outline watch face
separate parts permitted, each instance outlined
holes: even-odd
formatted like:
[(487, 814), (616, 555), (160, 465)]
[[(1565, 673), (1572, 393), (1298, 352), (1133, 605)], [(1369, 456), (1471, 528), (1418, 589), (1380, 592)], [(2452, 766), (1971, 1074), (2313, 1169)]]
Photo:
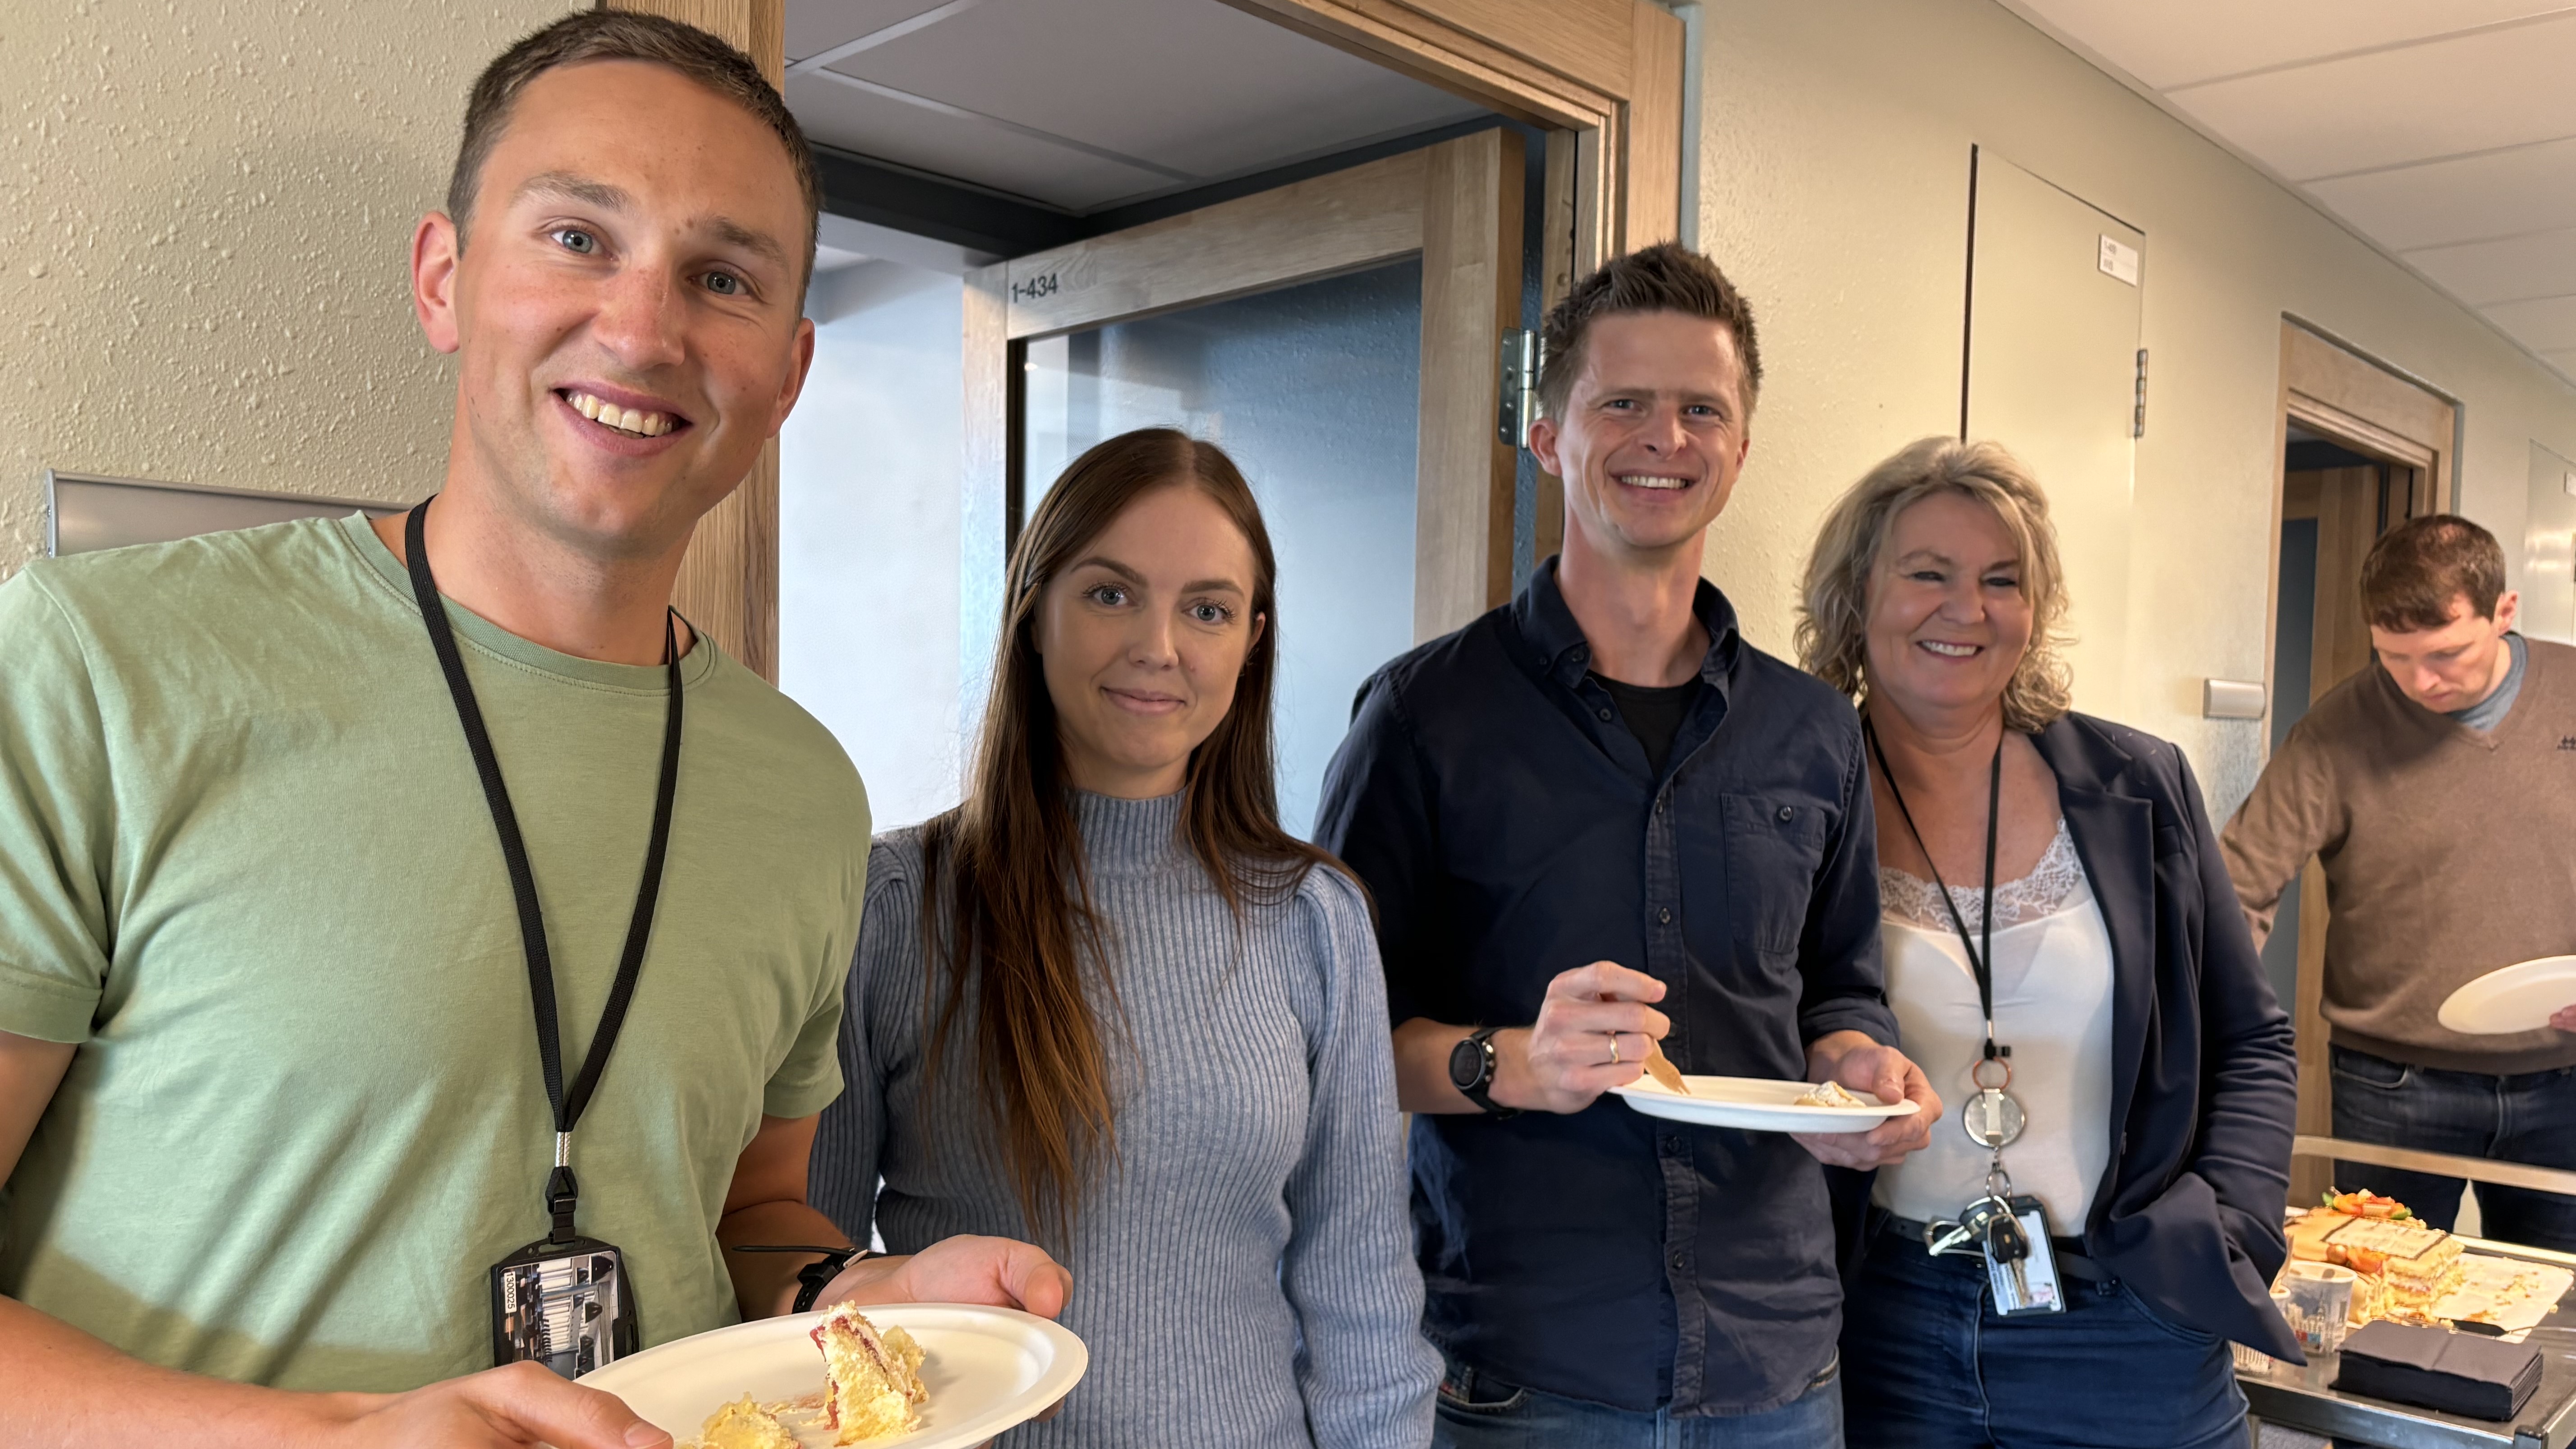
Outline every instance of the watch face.
[(1463, 1092), (1479, 1084), (1485, 1073), (1485, 1049), (1482, 1043), (1472, 1037), (1460, 1040), (1453, 1048), (1448, 1061), (1448, 1072), (1454, 1086)]

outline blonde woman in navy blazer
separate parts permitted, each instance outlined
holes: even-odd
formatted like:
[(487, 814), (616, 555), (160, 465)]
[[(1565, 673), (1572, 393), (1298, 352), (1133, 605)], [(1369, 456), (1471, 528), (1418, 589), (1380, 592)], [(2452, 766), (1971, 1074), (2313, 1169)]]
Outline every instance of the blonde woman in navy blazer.
[(2015, 1193), (2041, 1200), (2064, 1311), (1998, 1314), (1980, 1253), (1930, 1254), (1924, 1224), (1957, 1218), (1984, 1190), (1991, 1156), (1951, 1113), (1926, 1150), (1875, 1176), (1845, 1317), (1847, 1436), (1852, 1449), (2086, 1446), (2090, 1449), (2217, 1449), (2245, 1442), (2245, 1401), (2234, 1384), (2228, 1339), (2291, 1359), (2298, 1353), (2267, 1292), (2286, 1251), (2282, 1223), (2296, 1100), (2291, 1026), (2262, 973), (2191, 769), (2173, 744), (2069, 709), (2067, 674), (2054, 649), (2066, 601), (2044, 494), (2003, 447), (1935, 437), (1901, 451), (1860, 481), (1829, 514), (1809, 565), (1799, 640), (1802, 664), (1857, 699), (1871, 738), (1887, 980), (1905, 1044), (1945, 1101), (1964, 1104), (1999, 1076), (1973, 962), (1990, 963), (1992, 1041), (2013, 1046), (2011, 1090), (2028, 1126), (2001, 1154)]

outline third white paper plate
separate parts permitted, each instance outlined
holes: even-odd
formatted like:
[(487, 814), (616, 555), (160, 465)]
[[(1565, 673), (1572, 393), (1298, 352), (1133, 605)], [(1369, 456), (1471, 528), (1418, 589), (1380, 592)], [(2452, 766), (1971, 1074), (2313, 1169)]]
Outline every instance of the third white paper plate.
[(1801, 1133), (1839, 1133), (1868, 1131), (1885, 1119), (1917, 1113), (1920, 1105), (1912, 1101), (1852, 1108), (1797, 1106), (1793, 1099), (1812, 1089), (1809, 1083), (1715, 1076), (1685, 1076), (1691, 1095), (1680, 1096), (1648, 1076), (1626, 1086), (1612, 1088), (1630, 1107), (1649, 1115), (1699, 1125)]
[(2576, 955), (2560, 955), (2518, 963), (2475, 978), (2454, 991), (2439, 1008), (2437, 1019), (2444, 1028), (2467, 1034), (2504, 1034), (2543, 1029), (2554, 1012), (2576, 1003)]
[[(1075, 1335), (1053, 1322), (1007, 1309), (959, 1305), (909, 1304), (866, 1307), (863, 1312), (878, 1328), (904, 1327), (925, 1351), (921, 1375), (930, 1396), (913, 1433), (867, 1441), (873, 1449), (966, 1449), (1039, 1414), (1073, 1387), (1087, 1368), (1087, 1349)], [(687, 1444), (717, 1407), (746, 1395), (765, 1403), (817, 1393), (824, 1383), (824, 1361), (809, 1335), (823, 1315), (818, 1312), (744, 1323), (655, 1346), (583, 1377), (580, 1383), (616, 1394), (636, 1413)], [(831, 1432), (819, 1426), (798, 1432), (800, 1443), (828, 1446)]]

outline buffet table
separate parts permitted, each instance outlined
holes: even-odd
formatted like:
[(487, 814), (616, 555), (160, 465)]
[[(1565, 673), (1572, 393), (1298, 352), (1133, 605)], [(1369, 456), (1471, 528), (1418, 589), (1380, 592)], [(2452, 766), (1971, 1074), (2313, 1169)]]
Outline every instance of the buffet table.
[[(2258, 1422), (2329, 1436), (2345, 1445), (2381, 1446), (2385, 1449), (2568, 1449), (2576, 1444), (2576, 1294), (2569, 1295), (2523, 1341), (2543, 1351), (2541, 1387), (2512, 1421), (2479, 1420), (2338, 1392), (2329, 1387), (2339, 1372), (2339, 1354), (2314, 1355), (2305, 1367), (2239, 1351), (2237, 1379)], [(2469, 1178), (2543, 1186), (2528, 1179), (2545, 1171), (2302, 1136), (2298, 1141), (2299, 1155), (2338, 1156), (2346, 1160), (2406, 1158), (2386, 1165), (2450, 1172)], [(2466, 1251), (2576, 1269), (2576, 1256), (2462, 1236)]]

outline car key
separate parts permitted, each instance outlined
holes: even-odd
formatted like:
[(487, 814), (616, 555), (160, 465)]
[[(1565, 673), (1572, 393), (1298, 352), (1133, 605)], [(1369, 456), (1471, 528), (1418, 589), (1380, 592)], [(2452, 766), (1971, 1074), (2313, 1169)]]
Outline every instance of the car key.
[(1986, 1218), (1984, 1244), (1986, 1256), (1990, 1264), (2009, 1273), (2013, 1282), (2016, 1303), (2028, 1301), (2029, 1292), (2024, 1262), (2029, 1253), (2028, 1237), (2006, 1203), (1994, 1202), (1993, 1210)]

